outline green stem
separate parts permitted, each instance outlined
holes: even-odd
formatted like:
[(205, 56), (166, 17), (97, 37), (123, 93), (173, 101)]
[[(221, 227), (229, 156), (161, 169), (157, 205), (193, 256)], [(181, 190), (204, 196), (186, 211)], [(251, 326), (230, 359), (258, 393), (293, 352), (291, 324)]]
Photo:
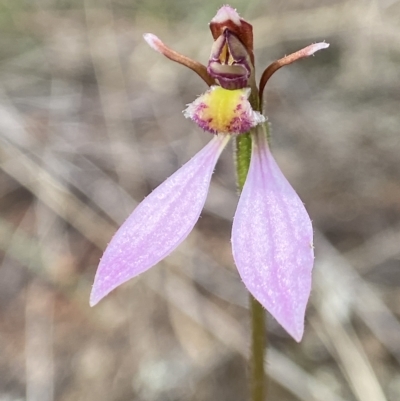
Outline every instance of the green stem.
[(251, 401), (264, 401), (266, 398), (267, 389), (264, 368), (264, 361), (266, 350), (267, 337), (265, 331), (265, 311), (262, 305), (250, 294), (250, 307), (252, 330), (251, 361)]
[[(250, 369), (250, 379), (251, 401), (265, 401), (267, 391), (266, 378), (264, 368), (264, 363), (267, 341), (265, 315), (264, 307), (250, 294), (250, 310), (252, 337), (251, 344)], [(250, 164), (252, 143), (251, 133), (245, 133), (237, 136), (235, 140), (235, 156), (237, 179), (237, 185), (240, 193), (242, 190), (246, 179)]]
[(251, 133), (246, 133), (236, 136), (235, 141), (235, 161), (236, 165), (237, 185), (239, 192), (241, 192), (243, 188), (246, 179), (250, 164), (251, 152), (252, 146)]

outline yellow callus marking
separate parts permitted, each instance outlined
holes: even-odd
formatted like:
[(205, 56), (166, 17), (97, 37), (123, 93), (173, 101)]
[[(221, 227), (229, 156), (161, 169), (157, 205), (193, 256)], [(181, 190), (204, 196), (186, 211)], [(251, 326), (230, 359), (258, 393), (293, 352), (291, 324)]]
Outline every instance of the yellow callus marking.
[(250, 88), (246, 88), (233, 90), (228, 90), (218, 86), (212, 86), (207, 92), (188, 105), (188, 108), (184, 111), (184, 115), (197, 123), (201, 128), (212, 133), (229, 133), (233, 134), (246, 132), (252, 127), (266, 120), (260, 113), (253, 111), (250, 104), (247, 99), (250, 94)]
[(210, 127), (213, 131), (220, 132), (229, 131), (229, 127), (232, 125), (232, 121), (240, 115), (240, 110), (236, 110), (242, 105), (243, 101), (247, 101), (247, 97), (244, 89), (231, 90), (227, 90), (217, 86), (215, 89), (209, 92), (204, 95), (203, 101), (206, 106), (202, 111), (202, 118), (206, 120), (210, 121)]

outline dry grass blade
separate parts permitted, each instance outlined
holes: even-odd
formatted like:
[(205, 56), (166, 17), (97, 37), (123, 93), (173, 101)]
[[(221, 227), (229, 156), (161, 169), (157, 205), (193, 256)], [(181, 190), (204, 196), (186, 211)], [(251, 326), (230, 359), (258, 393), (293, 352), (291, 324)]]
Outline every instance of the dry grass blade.
[(32, 159), (16, 147), (7, 142), (3, 142), (0, 148), (0, 168), (9, 175), (34, 194), (57, 214), (74, 227), (93, 243), (101, 249), (105, 246), (115, 230), (114, 226), (102, 218), (97, 214), (88, 206), (77, 198), (48, 172), (44, 169)]
[(368, 239), (365, 243), (346, 252), (344, 256), (347, 259), (359, 269), (362, 269), (361, 273), (365, 274), (375, 267), (385, 263), (386, 261), (397, 258), (400, 253), (399, 247), (400, 239), (400, 226), (396, 226), (382, 231)]
[[(121, 64), (115, 27), (116, 23), (112, 11), (106, 6), (90, 0), (84, 0), (84, 7), (89, 45), (100, 97), (102, 112), (105, 122), (110, 147), (114, 156), (113, 162), (121, 184), (124, 179), (130, 179), (124, 172), (126, 159), (117, 156), (120, 152), (121, 144), (128, 143), (127, 139), (135, 137), (134, 125), (130, 122), (131, 112), (129, 108), (129, 97), (127, 91), (127, 80)], [(144, 178), (141, 170), (140, 155), (135, 146), (131, 146), (130, 164), (138, 178)], [(130, 182), (125, 182), (126, 186)]]
[(54, 323), (52, 319), (54, 311), (53, 294), (38, 283), (33, 283), (28, 289), (26, 299), (26, 327), (25, 331), (26, 341), (26, 373), (27, 377), (26, 396), (26, 401), (54, 401), (54, 359), (52, 343), (53, 343), (53, 337)]
[[(387, 401), (385, 395), (369, 360), (364, 351), (360, 341), (349, 320), (353, 302), (354, 294), (360, 295), (355, 288), (362, 285), (361, 279), (357, 280), (356, 274), (352, 275), (354, 280), (349, 281), (349, 275), (352, 276), (351, 272), (347, 274), (339, 274), (347, 269), (340, 265), (340, 258), (333, 258), (331, 253), (324, 251), (324, 257), (319, 259), (316, 269), (317, 302), (314, 303), (321, 321), (318, 332), (324, 331), (323, 339), (347, 377), (356, 397), (360, 401)], [(325, 248), (329, 247), (325, 239)]]
[[(193, 286), (189, 285), (186, 281), (171, 273), (166, 281), (161, 284), (155, 280), (146, 280), (147, 284), (158, 293), (163, 295), (169, 303), (206, 329), (224, 345), (245, 357), (248, 355), (248, 341), (247, 336), (241, 324), (227, 314), (222, 309), (194, 290)], [(292, 393), (298, 399), (304, 401), (319, 401), (321, 396), (326, 401), (345, 401), (341, 397), (335, 394), (325, 385), (314, 378), (278, 350), (271, 348), (269, 351), (267, 364), (270, 377)]]
[(337, 299), (339, 299), (343, 307), (341, 313), (346, 320), (349, 313), (354, 310), (379, 340), (394, 357), (400, 366), (400, 345), (398, 340), (400, 337), (400, 322), (393, 312), (388, 308), (382, 300), (377, 291), (362, 278), (343, 255), (338, 252), (320, 233), (318, 236), (318, 242), (323, 249), (325, 260), (321, 261), (321, 265), (324, 266), (321, 270), (316, 269), (318, 283), (321, 282), (325, 289), (329, 286), (328, 293), (336, 292)]

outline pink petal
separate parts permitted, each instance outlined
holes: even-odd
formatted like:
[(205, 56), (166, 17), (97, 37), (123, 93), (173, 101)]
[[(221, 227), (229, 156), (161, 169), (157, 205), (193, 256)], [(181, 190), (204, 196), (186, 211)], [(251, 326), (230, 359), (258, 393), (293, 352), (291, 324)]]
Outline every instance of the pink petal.
[(146, 198), (142, 201), (113, 237), (105, 251), (98, 268), (92, 290), (90, 301), (91, 307), (97, 303), (110, 292), (123, 283), (145, 271), (157, 263), (173, 251), (188, 235), (197, 221), (205, 202), (212, 174), (219, 156), (229, 139), (229, 136), (216, 136), (201, 151), (157, 188)]
[(239, 202), (233, 223), (232, 236), (233, 255), (242, 280), (250, 292), (275, 318), (296, 341), (300, 341), (303, 335), (305, 310), (311, 288), (311, 273), (314, 261), (313, 250), (313, 232), (311, 222), (302, 202), (277, 165), (271, 153), (264, 133), (260, 130), (253, 138), (253, 148), (250, 169)]

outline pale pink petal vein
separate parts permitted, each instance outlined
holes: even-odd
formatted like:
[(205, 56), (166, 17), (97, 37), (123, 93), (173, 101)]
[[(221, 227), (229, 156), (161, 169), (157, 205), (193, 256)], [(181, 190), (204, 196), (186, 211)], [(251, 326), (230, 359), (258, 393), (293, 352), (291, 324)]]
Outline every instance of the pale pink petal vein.
[(302, 202), (280, 170), (271, 153), (264, 133), (260, 130), (253, 138), (253, 149), (249, 172), (239, 202), (232, 227), (232, 245), (234, 259), (243, 282), (252, 294), (275, 318), (296, 341), (300, 341), (303, 335), (305, 310), (311, 289), (311, 274), (314, 260), (313, 245), (313, 232), (310, 219)]
[(205, 202), (214, 168), (219, 156), (229, 139), (228, 136), (215, 136), (202, 150), (157, 188), (146, 198), (142, 201), (115, 234), (105, 251), (98, 268), (89, 303), (93, 306), (119, 285), (138, 275), (153, 266), (173, 251), (188, 235), (197, 221)]

